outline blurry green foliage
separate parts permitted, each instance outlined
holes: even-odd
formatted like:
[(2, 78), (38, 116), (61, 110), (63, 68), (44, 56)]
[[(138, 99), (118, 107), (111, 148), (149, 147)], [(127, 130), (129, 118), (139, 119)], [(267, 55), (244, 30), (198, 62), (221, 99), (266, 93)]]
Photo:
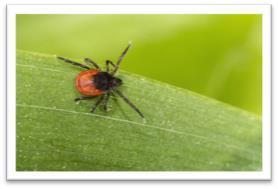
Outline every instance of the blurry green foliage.
[(20, 49), (58, 55), (75, 58), (90, 57), (96, 61), (102, 63), (107, 59), (116, 60), (129, 41), (132, 40), (133, 46), (123, 62), (122, 69), (146, 76), (206, 95), (261, 115), (262, 79), (262, 15), (203, 15), (17, 15), (17, 49)]

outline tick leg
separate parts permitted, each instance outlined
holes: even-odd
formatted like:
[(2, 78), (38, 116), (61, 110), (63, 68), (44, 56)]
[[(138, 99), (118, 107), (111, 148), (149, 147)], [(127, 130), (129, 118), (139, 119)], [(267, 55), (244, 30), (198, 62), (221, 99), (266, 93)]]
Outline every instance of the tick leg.
[(77, 66), (87, 69), (91, 69), (89, 67), (80, 63), (67, 59), (63, 57), (57, 56), (58, 59), (63, 60), (63, 61), (71, 64)]
[(92, 114), (103, 100), (105, 95), (102, 95), (95, 104), (92, 108), (91, 110)]
[(116, 89), (114, 90), (125, 102), (132, 108), (143, 118), (144, 118), (144, 116), (138, 108), (126, 97), (122, 94), (123, 93)]
[(110, 69), (109, 68), (109, 64), (113, 66), (113, 67), (117, 67), (116, 66), (112, 61), (108, 60), (106, 60), (106, 72), (108, 72), (109, 74)]
[(94, 67), (100, 70), (100, 69), (99, 65), (89, 58), (86, 58), (85, 57), (84, 62), (92, 64)]
[(81, 96), (74, 99), (74, 101), (78, 103), (78, 102), (82, 100), (86, 100), (94, 98), (93, 96)]
[(107, 113), (109, 111), (108, 106), (108, 102), (110, 97), (110, 93), (108, 93), (105, 95), (104, 104), (104, 109)]
[(128, 45), (122, 53), (117, 62), (114, 69), (111, 73), (113, 76), (117, 71), (118, 69), (120, 64), (127, 52), (131, 45), (131, 43), (130, 41)]

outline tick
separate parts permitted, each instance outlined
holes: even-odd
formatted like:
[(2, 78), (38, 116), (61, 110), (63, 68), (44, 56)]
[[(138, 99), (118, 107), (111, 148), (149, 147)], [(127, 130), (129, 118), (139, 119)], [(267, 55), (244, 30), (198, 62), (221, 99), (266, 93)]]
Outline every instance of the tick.
[[(106, 60), (106, 70), (102, 71), (99, 65), (89, 58), (84, 58), (84, 62), (93, 66), (94, 67), (88, 67), (88, 66), (71, 60), (63, 57), (57, 56), (57, 58), (65, 62), (85, 69), (85, 71), (80, 72), (77, 76), (75, 80), (75, 86), (78, 91), (82, 96), (75, 99), (75, 102), (78, 102), (82, 100), (86, 100), (98, 97), (98, 99), (91, 109), (91, 112), (94, 112), (101, 103), (103, 103), (105, 112), (108, 112), (108, 102), (111, 95), (113, 96), (117, 95), (120, 97), (133, 109), (144, 119), (143, 113), (117, 88), (123, 84), (123, 81), (119, 78), (115, 76), (119, 68), (119, 66), (131, 45), (131, 43), (129, 43), (122, 53), (115, 65), (111, 60)], [(110, 71), (110, 66), (114, 67)]]

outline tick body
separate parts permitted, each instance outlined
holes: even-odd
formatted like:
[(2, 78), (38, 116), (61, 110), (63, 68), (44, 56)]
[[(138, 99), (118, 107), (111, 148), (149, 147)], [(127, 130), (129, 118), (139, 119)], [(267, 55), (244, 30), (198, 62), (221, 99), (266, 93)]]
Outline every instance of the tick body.
[[(106, 60), (106, 70), (104, 71), (101, 70), (97, 63), (88, 58), (85, 58), (84, 61), (85, 62), (92, 65), (93, 69), (83, 64), (58, 56), (57, 58), (73, 65), (81, 67), (87, 70), (79, 73), (76, 78), (75, 83), (76, 88), (82, 96), (75, 99), (76, 102), (81, 100), (85, 100), (93, 98), (100, 97), (99, 98), (92, 108), (90, 112), (94, 112), (99, 105), (103, 103), (105, 111), (108, 111), (108, 104), (109, 98), (112, 94), (113, 96), (117, 95), (120, 97), (132, 108), (143, 118), (144, 117), (140, 110), (117, 88), (123, 84), (122, 80), (115, 76), (119, 68), (119, 66), (123, 58), (126, 54), (131, 45), (130, 43), (123, 52), (115, 65), (111, 60)], [(113, 68), (110, 72), (110, 67), (111, 65)]]
[(92, 69), (84, 71), (81, 72), (77, 75), (75, 84), (76, 88), (79, 92), (81, 94), (87, 96), (98, 96), (103, 94), (107, 91), (102, 90), (97, 88), (95, 84), (95, 78), (102, 72), (98, 72), (100, 71), (96, 69)]

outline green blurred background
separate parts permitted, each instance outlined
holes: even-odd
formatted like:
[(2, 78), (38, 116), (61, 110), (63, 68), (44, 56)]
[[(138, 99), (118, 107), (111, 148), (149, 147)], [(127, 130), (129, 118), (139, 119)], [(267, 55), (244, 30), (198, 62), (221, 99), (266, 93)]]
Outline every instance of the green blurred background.
[(203, 94), (260, 115), (262, 104), (262, 16), (253, 14), (232, 15), (210, 15), (206, 14), (200, 15), (108, 15), (17, 15), (17, 49), (53, 54), (73, 58), (89, 57), (99, 63), (103, 63), (107, 59), (115, 61), (127, 45), (128, 41), (132, 41), (133, 45), (122, 63), (122, 69), (158, 80)]

